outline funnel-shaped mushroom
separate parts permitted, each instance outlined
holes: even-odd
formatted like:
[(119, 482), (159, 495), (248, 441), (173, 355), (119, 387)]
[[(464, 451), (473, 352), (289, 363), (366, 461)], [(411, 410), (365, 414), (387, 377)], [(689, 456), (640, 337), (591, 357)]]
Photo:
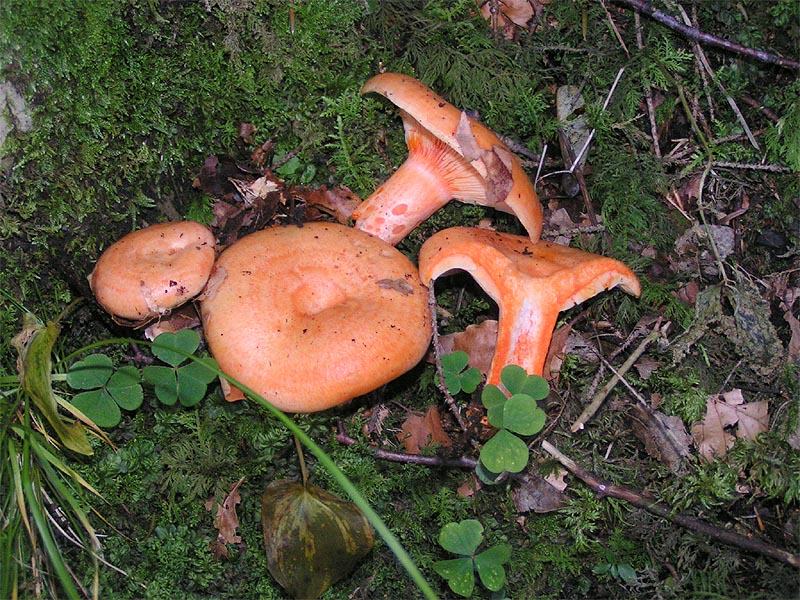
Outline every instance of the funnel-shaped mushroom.
[(127, 325), (142, 325), (197, 296), (208, 280), (215, 258), (215, 239), (209, 228), (197, 222), (181, 221), (156, 224), (130, 233), (113, 244), (101, 255), (89, 277), (89, 284), (100, 305), (118, 321)]
[(511, 364), (521, 366), (530, 374), (541, 375), (552, 335), (559, 313), (605, 290), (618, 286), (627, 292), (639, 296), (640, 286), (635, 274), (619, 261), (546, 242), (532, 242), (526, 237), (479, 229), (456, 227), (436, 233), (423, 244), (419, 255), (420, 275), (423, 281), (432, 282), (440, 276), (458, 270), (467, 271), (497, 304), (499, 309), (498, 333), (495, 352), (487, 379), (488, 383), (499, 384), (502, 367)]
[(418, 225), (451, 199), (488, 206), (516, 215), (532, 239), (538, 239), (541, 231), (542, 208), (534, 188), (520, 163), (496, 134), (449, 103), (412, 77), (395, 73), (385, 73), (369, 79), (362, 88), (362, 94), (375, 92), (383, 95), (400, 108), (409, 152), (408, 158), (394, 174), (355, 210), (352, 216), (356, 221), (356, 227), (395, 245)]
[(313, 222), (298, 226), (274, 227), (241, 238), (221, 254), (201, 305), (202, 321), (210, 350), (223, 372), (255, 390), (280, 409), (290, 412), (312, 412), (327, 409), (369, 392), (403, 374), (418, 363), (427, 350), (432, 331), (427, 301), (427, 289), (420, 280), (416, 267), (394, 247), (364, 232), (333, 223)]

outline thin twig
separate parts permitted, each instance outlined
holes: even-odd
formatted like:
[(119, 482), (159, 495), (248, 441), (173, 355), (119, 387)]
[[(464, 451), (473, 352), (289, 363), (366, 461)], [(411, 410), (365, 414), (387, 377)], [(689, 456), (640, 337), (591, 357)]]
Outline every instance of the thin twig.
[[(465, 456), (461, 457), (449, 458), (432, 455), (416, 455), (385, 450), (371, 446), (367, 446), (367, 449), (378, 458), (385, 460), (407, 464), (416, 464), (425, 466), (474, 469), (477, 465), (478, 460)], [(358, 440), (348, 436), (340, 422), (339, 431), (336, 435), (336, 441), (346, 446), (352, 446), (358, 443)]]
[(638, 10), (671, 29), (680, 33), (691, 40), (707, 44), (763, 62), (776, 65), (795, 70), (800, 70), (800, 62), (773, 54), (768, 52), (747, 47), (704, 32), (690, 26), (686, 26), (675, 18), (657, 9), (643, 0), (614, 0), (617, 2)]
[[(660, 158), (662, 157), (659, 141), (659, 136), (652, 93), (652, 87), (649, 80), (645, 79), (644, 86), (645, 97), (649, 120), (655, 156)], [(636, 37), (637, 47), (640, 51), (644, 49), (643, 42), (640, 14), (638, 10), (634, 12)]]
[(542, 444), (542, 448), (557, 460), (574, 475), (602, 497), (607, 496), (625, 501), (650, 513), (663, 518), (705, 536), (726, 544), (735, 546), (751, 552), (770, 557), (795, 567), (800, 567), (800, 556), (780, 549), (756, 539), (744, 536), (729, 530), (717, 527), (705, 521), (685, 515), (677, 514), (667, 505), (660, 503), (633, 490), (603, 481), (596, 475), (577, 464), (546, 440)]
[(441, 347), (439, 341), (436, 306), (436, 301), (433, 282), (428, 282), (428, 304), (429, 312), (432, 323), (432, 345), (434, 356), (434, 361), (437, 374), (437, 386), (443, 395), (450, 411), (453, 415), (462, 431), (466, 432), (468, 428), (466, 422), (457, 405), (455, 400), (446, 388), (444, 375), (441, 364)]
[[(596, 128), (591, 130), (580, 150), (574, 158), (572, 165), (568, 169), (549, 173), (540, 179), (556, 175), (567, 173), (573, 175), (576, 168), (580, 164), (590, 145), (596, 133)], [(620, 68), (602, 107), (602, 113), (606, 110), (625, 70), (625, 67)]]
[[(756, 150), (761, 150), (736, 102), (727, 91), (722, 83), (716, 76), (715, 72), (709, 63), (703, 50), (699, 43), (695, 42), (695, 57), (704, 71), (709, 75), (726, 98), (729, 105), (735, 114), (750, 142)], [(686, 25), (691, 27), (692, 23), (682, 6), (678, 4), (678, 8)]]
[(631, 368), (646, 349), (648, 345), (659, 338), (662, 334), (661, 320), (658, 320), (654, 328), (650, 333), (631, 354), (619, 369), (615, 371), (614, 375), (603, 387), (596, 395), (592, 401), (584, 410), (570, 428), (573, 433), (583, 429), (587, 421), (595, 414), (614, 387), (620, 380), (621, 376)]

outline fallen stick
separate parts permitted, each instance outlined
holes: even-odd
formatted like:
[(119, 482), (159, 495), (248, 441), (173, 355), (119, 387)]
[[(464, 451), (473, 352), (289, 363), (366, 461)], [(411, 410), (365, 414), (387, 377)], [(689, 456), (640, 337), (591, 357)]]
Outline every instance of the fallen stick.
[(586, 423), (597, 411), (605, 400), (608, 395), (620, 380), (621, 376), (625, 374), (635, 363), (643, 353), (649, 344), (658, 339), (662, 333), (662, 327), (660, 321), (657, 325), (631, 354), (619, 369), (615, 371), (612, 377), (595, 396), (591, 403), (586, 407), (578, 418), (570, 428), (573, 433), (583, 429)]
[(614, 0), (617, 2), (638, 10), (669, 28), (680, 33), (691, 40), (720, 48), (767, 63), (773, 64), (795, 70), (800, 70), (800, 62), (764, 51), (744, 46), (731, 41), (707, 33), (682, 23), (675, 18), (657, 9), (643, 0)]
[(542, 448), (557, 460), (574, 475), (602, 497), (608, 496), (622, 500), (681, 526), (723, 543), (741, 548), (747, 551), (770, 557), (796, 568), (800, 568), (800, 556), (780, 549), (760, 541), (710, 524), (694, 517), (673, 513), (669, 506), (657, 502), (629, 489), (605, 482), (570, 459), (546, 440), (542, 444)]

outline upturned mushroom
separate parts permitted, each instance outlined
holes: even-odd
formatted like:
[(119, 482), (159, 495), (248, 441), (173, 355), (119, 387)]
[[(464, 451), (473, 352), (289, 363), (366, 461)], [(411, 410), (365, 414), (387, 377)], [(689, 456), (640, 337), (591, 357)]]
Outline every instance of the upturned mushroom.
[(425, 242), (420, 250), (419, 265), (421, 279), (430, 285), (439, 277), (459, 270), (468, 272), (497, 304), (499, 310), (498, 329), (495, 352), (487, 378), (488, 383), (500, 384), (500, 371), (508, 364), (520, 365), (530, 374), (542, 375), (546, 356), (559, 313), (574, 306), (603, 291), (617, 286), (636, 297), (640, 294), (640, 282), (629, 268), (617, 260), (542, 241), (534, 243), (526, 237), (473, 228), (457, 227), (440, 231)]
[(448, 102), (417, 80), (409, 76), (395, 73), (383, 73), (368, 80), (361, 89), (362, 94), (373, 92), (383, 95), (400, 108), (409, 154), (407, 159), (392, 176), (359, 206), (352, 215), (356, 227), (395, 245), (423, 221), (452, 199), (488, 206), (516, 215), (531, 238), (538, 239), (542, 224), (542, 208), (534, 187), (517, 159), (495, 133)]
[[(332, 223), (313, 222), (298, 226), (273, 227), (242, 238), (221, 253), (201, 304), (202, 321), (209, 348), (223, 372), (262, 395), (276, 407), (288, 412), (312, 412), (324, 410), (369, 392), (405, 373), (419, 362), (427, 350), (432, 331), (427, 303), (427, 293), (415, 266), (394, 247), (359, 230)], [(235, 389), (225, 395), (230, 401), (240, 398)]]
[(98, 302), (114, 319), (122, 324), (133, 326), (143, 325), (197, 296), (206, 284), (215, 259), (215, 240), (210, 230), (198, 222), (180, 221), (157, 224), (127, 234), (103, 252), (88, 278), (90, 286)]

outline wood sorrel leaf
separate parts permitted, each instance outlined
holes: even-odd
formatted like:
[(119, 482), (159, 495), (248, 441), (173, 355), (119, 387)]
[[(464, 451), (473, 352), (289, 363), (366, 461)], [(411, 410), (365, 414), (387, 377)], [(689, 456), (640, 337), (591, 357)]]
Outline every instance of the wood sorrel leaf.
[(442, 528), (439, 537), (439, 542), (442, 547), (452, 553), (470, 556), (476, 551), (483, 538), (483, 527), (479, 521), (472, 519), (468, 519), (457, 523), (449, 523)]
[(437, 574), (446, 579), (451, 590), (460, 596), (467, 597), (471, 596), (473, 591), (475, 582), (473, 560), (471, 557), (464, 557), (455, 559), (439, 561), (433, 563), (432, 567)]
[(513, 432), (522, 435), (533, 435), (541, 430), (545, 423), (546, 415), (538, 406), (535, 400), (529, 396), (524, 394), (515, 394), (504, 404), (503, 421), (503, 426)]
[(154, 339), (152, 349), (153, 354), (164, 362), (174, 367), (178, 366), (187, 359), (186, 354), (193, 354), (199, 345), (199, 336), (193, 329), (184, 329), (174, 333), (170, 332), (166, 332), (159, 335)]
[(67, 374), (67, 384), (74, 389), (88, 390), (103, 387), (111, 376), (113, 372), (113, 365), (111, 360), (108, 356), (101, 354), (93, 354), (88, 356), (84, 359), (73, 364), (70, 368)]
[(498, 591), (503, 588), (505, 581), (505, 572), (503, 566), (510, 558), (511, 554), (511, 547), (507, 544), (501, 544), (486, 550), (475, 556), (474, 560), (477, 571), (481, 581), (484, 586), (491, 591)]
[(72, 404), (85, 415), (95, 423), (98, 427), (105, 428), (115, 427), (121, 420), (121, 413), (117, 404), (105, 388), (101, 388), (93, 390), (79, 393), (72, 400)]
[(522, 471), (527, 464), (529, 455), (527, 445), (518, 437), (502, 428), (484, 445), (480, 453), (480, 461), (491, 471), (497, 473), (505, 471), (516, 473)]
[(262, 497), (262, 525), (269, 571), (282, 587), (295, 598), (317, 598), (335, 582), (349, 574), (361, 558), (369, 552), (374, 542), (374, 532), (359, 507), (310, 484), (286, 480), (271, 483)]

